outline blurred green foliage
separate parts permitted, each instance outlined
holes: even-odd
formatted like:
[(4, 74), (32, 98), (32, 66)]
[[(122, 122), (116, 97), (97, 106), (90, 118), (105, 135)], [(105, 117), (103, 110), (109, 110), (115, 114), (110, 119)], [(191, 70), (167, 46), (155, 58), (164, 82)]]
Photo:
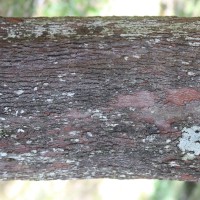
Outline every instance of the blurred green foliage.
[(156, 180), (155, 183), (155, 189), (154, 193), (149, 200), (178, 200), (179, 193), (181, 189), (183, 186), (183, 182), (177, 181), (164, 180), (160, 181), (161, 180)]
[(36, 8), (35, 5), (36, 0), (10, 0), (6, 1), (4, 0), (0, 0), (0, 16), (9, 16), (9, 17), (13, 16), (20, 17), (24, 16), (25, 17), (32, 16)]
[(106, 4), (108, 0), (75, 0), (11, 0), (7, 1), (3, 0), (0, 0), (0, 15), (3, 16), (23, 17), (40, 16), (50, 16), (48, 17), (55, 16), (84, 16), (95, 15), (99, 15), (99, 11), (101, 10), (102, 6)]
[(182, 17), (186, 17), (199, 16), (200, 14), (200, 1), (198, 0), (174, 0), (174, 11), (175, 15)]
[(156, 180), (155, 183), (155, 187), (154, 192), (150, 198), (148, 199), (151, 200), (193, 200), (199, 200), (200, 198), (200, 184), (193, 182), (174, 181), (166, 180)]
[[(101, 1), (91, 0), (58, 0), (54, 2), (56, 3), (52, 3), (52, 1), (46, 0), (46, 4), (43, 9), (43, 15), (48, 16), (83, 16), (94, 15), (98, 15), (98, 11), (100, 10), (101, 6), (105, 4), (106, 2), (106, 0)], [(100, 2), (102, 3), (97, 3)]]
[[(26, 17), (37, 16), (49, 16), (47, 17), (56, 16), (90, 16), (99, 15), (102, 8), (108, 7), (108, 5), (111, 0), (7, 0), (9, 1), (4, 0), (0, 0), (0, 16)], [(173, 14), (174, 15), (183, 17), (184, 16), (190, 17), (195, 16), (200, 16), (200, 0), (160, 0), (160, 13), (165, 16), (165, 11), (171, 9)], [(131, 6), (134, 4), (131, 4), (134, 0), (130, 0), (130, 5)], [(112, 0), (112, 5), (114, 2)], [(134, 1), (137, 3), (137, 0)]]

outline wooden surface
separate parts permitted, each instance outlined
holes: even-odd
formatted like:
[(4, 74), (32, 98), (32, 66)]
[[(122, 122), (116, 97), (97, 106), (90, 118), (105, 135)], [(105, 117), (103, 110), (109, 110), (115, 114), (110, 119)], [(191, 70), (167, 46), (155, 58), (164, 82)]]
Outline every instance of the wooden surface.
[(143, 178), (176, 179), (181, 180), (199, 181), (200, 176), (200, 29), (200, 18), (152, 17), (103, 17), (81, 18), (68, 17), (64, 18), (0, 18), (0, 180), (24, 179), (39, 180), (85, 178), (118, 178), (122, 179)]

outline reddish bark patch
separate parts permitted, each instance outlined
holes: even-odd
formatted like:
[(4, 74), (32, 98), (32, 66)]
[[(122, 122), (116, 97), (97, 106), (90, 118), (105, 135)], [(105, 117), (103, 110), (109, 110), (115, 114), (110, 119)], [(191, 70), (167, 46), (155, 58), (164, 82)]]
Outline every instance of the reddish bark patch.
[(7, 18), (6, 21), (12, 23), (19, 23), (25, 21), (21, 18), (15, 18), (9, 17), (11, 18)]
[(60, 169), (67, 169), (69, 166), (69, 164), (65, 163), (57, 162), (59, 163), (53, 163), (50, 167), (51, 170), (55, 169), (53, 170)]
[(149, 107), (154, 105), (154, 100), (155, 98), (153, 93), (151, 92), (145, 91), (141, 91), (130, 95), (122, 95), (120, 94), (117, 99), (117, 103), (115, 105), (118, 107), (133, 107), (140, 108)]
[(156, 126), (161, 130), (159, 131), (163, 131), (170, 132), (175, 130), (171, 128), (171, 123), (175, 122), (174, 121), (174, 120), (170, 118), (168, 119), (162, 119), (160, 120), (155, 118), (155, 122)]
[(13, 150), (13, 152), (15, 152), (17, 154), (29, 153), (30, 152), (30, 148), (26, 146), (22, 145), (20, 145), (16, 146)]
[(75, 109), (71, 110), (67, 115), (67, 117), (74, 119), (85, 118), (91, 117), (90, 116), (90, 114), (88, 113), (82, 113), (79, 111)]
[(195, 179), (196, 178), (189, 174), (184, 174), (182, 175), (181, 176), (181, 180), (188, 181), (194, 181)]
[(178, 106), (182, 106), (192, 101), (199, 100), (200, 100), (200, 92), (199, 92), (196, 90), (189, 88), (180, 88), (182, 89), (178, 89), (168, 90), (168, 94), (166, 98), (167, 102), (174, 104)]

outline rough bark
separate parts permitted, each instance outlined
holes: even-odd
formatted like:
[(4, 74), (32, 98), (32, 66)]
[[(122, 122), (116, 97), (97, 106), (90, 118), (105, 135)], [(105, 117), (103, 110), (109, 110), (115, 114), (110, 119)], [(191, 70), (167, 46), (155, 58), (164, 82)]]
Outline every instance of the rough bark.
[(48, 180), (53, 179), (92, 178), (120, 178), (125, 179), (142, 178), (176, 179), (181, 180), (198, 181), (200, 177), (200, 76), (200, 18), (152, 17), (105, 17), (81, 18), (68, 17), (64, 18), (0, 18), (0, 180), (21, 179)]

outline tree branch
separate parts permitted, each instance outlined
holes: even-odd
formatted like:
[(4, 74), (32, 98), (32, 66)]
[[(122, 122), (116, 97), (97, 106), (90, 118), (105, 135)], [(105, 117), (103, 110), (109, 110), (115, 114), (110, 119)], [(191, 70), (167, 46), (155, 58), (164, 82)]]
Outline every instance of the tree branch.
[(200, 18), (152, 17), (98, 17), (82, 18), (67, 17), (63, 18), (0, 18), (0, 180), (21, 179), (41, 180), (58, 179), (89, 178), (120, 178), (125, 179), (142, 178), (176, 179), (181, 180), (198, 181), (200, 177), (200, 87)]

